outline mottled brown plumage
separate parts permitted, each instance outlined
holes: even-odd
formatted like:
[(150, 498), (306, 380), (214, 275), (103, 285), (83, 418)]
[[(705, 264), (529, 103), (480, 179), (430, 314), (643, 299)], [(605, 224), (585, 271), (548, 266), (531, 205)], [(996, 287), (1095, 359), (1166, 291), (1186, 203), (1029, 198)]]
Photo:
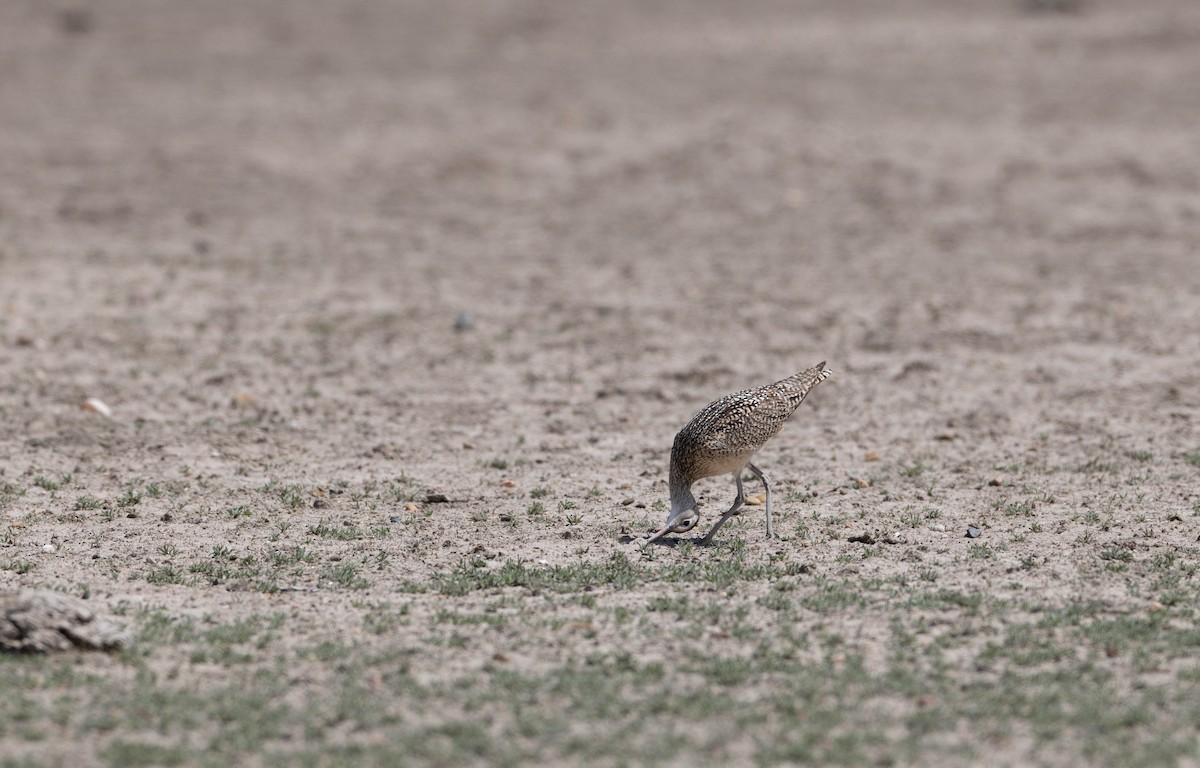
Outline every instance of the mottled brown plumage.
[(737, 495), (732, 506), (700, 542), (707, 543), (728, 518), (736, 514), (745, 500), (740, 472), (746, 467), (763, 482), (766, 494), (767, 537), (772, 538), (770, 480), (749, 460), (769, 439), (777, 434), (811, 389), (833, 374), (823, 362), (812, 368), (766, 386), (731, 394), (711, 403), (699, 412), (676, 436), (671, 453), (670, 478), (671, 509), (665, 527), (650, 538), (651, 542), (670, 532), (684, 532), (694, 527), (699, 519), (698, 505), (691, 491), (692, 484), (703, 478), (732, 472), (737, 486)]

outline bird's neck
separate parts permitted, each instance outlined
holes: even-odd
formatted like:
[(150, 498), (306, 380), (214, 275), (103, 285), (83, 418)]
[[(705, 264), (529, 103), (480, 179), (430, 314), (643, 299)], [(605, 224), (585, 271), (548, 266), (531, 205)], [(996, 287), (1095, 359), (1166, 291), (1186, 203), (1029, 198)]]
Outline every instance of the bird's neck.
[(673, 466), (670, 478), (670, 498), (673, 513), (683, 509), (690, 509), (697, 504), (691, 489), (691, 484), (683, 477), (682, 473), (677, 472)]

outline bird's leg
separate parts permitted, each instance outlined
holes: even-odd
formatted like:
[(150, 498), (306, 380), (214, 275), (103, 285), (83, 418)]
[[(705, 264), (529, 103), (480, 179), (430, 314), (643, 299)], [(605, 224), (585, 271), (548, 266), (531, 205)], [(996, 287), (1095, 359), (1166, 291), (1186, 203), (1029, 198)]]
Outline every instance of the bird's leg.
[(767, 539), (773, 538), (772, 520), (771, 511), (771, 485), (768, 476), (748, 461), (746, 466), (752, 473), (758, 477), (763, 484), (765, 491), (765, 507), (766, 515)]
[(737, 494), (731, 507), (718, 521), (700, 541), (700, 545), (706, 545), (711, 539), (721, 525), (728, 519), (736, 514), (745, 501), (743, 484), (741, 477), (741, 468), (733, 474), (736, 482)]

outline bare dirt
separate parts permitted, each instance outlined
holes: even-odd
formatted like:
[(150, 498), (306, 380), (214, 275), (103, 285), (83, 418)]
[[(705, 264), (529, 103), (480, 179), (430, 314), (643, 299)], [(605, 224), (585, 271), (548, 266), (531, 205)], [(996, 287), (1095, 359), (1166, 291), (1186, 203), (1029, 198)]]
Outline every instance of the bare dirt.
[[(407, 652), (410, 674), (424, 682), (475, 675), (497, 663), (527, 672), (614, 650), (667, 668), (688, 648), (739, 656), (752, 648), (720, 631), (685, 645), (657, 631), (671, 619), (657, 612), (630, 638), (583, 605), (510, 603), (508, 616), (549, 616), (539, 632), (465, 627), (462, 643), (432, 644), (440, 611), (482, 609), (493, 592), (451, 593), (431, 587), (461, 564), (479, 571), (608, 562), (618, 553), (649, 568), (728, 557), (727, 549), (637, 548), (636, 537), (665, 521), (667, 457), (674, 432), (707, 401), (827, 361), (835, 371), (756, 461), (775, 480), (778, 540), (764, 541), (759, 506), (724, 528), (748, 561), (865, 582), (933, 572), (940, 588), (987, 594), (1004, 589), (1053, 605), (1093, 599), (1136, 613), (1158, 598), (1097, 565), (1120, 546), (1138, 561), (1195, 550), (1200, 440), (1200, 5), (1182, 0), (1048, 4), (1005, 2), (468, 2), (98, 2), (71, 7), (30, 1), (0, 3), (0, 487), (0, 588), (47, 587), (88, 595), (93, 609), (136, 625), (140, 609), (222, 623), (252, 616), (287, 615), (276, 642), (294, 649), (326, 639)], [(820, 616), (871, 664), (881, 664), (891, 631), (885, 609)], [(5, 736), (13, 755), (99, 757), (111, 734), (64, 729), (48, 742)], [(654, 581), (593, 591), (602, 609), (640, 609), (657, 596), (694, 596), (704, 586)], [(150, 653), (148, 667), (202, 689), (239, 672), (195, 663), (166, 646)], [(699, 485), (706, 528), (734, 494), (723, 477)], [(407, 618), (385, 633), (363, 632), (363, 616), (383, 604), (403, 605)], [(299, 545), (312, 558), (274, 569), (193, 569), (212, 560), (263, 565)], [(1037, 741), (1017, 734), (990, 744), (995, 762), (1022, 763)], [(767, 760), (745, 732), (724, 742), (724, 760)], [(323, 680), (316, 659), (288, 694), (301, 701)], [(752, 581), (737, 597), (752, 604), (772, 586)], [(408, 725), (438, 720), (394, 701)], [(124, 680), (123, 661), (85, 660)], [(80, 408), (89, 397), (111, 406), (111, 418)], [(755, 608), (748, 621), (770, 633), (772, 616)], [(801, 612), (790, 631), (817, 633)]]

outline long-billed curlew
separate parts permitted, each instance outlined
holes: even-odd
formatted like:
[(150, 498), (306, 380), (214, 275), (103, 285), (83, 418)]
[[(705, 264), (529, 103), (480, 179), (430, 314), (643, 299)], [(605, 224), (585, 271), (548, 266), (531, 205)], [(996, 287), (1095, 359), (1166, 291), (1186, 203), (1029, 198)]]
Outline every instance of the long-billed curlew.
[(701, 540), (700, 544), (707, 544), (719, 528), (731, 517), (737, 514), (745, 499), (741, 473), (747, 468), (762, 481), (765, 491), (767, 538), (773, 538), (771, 511), (771, 485), (767, 476), (749, 461), (769, 439), (777, 434), (811, 389), (833, 374), (823, 363), (769, 385), (728, 395), (711, 403), (700, 411), (676, 436), (672, 448), (669, 479), (671, 506), (666, 525), (645, 543), (650, 543), (670, 532), (681, 533), (692, 529), (699, 522), (699, 505), (691, 491), (692, 483), (704, 478), (732, 472), (738, 492), (732, 505)]

